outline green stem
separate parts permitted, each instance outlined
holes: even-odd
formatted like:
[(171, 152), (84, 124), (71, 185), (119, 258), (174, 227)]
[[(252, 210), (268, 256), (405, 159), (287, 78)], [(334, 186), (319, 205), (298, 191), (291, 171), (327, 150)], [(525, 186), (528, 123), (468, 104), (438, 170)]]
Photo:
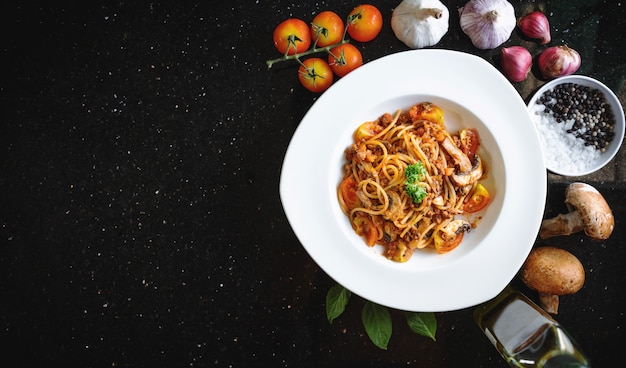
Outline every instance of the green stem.
[(311, 54), (323, 52), (330, 52), (331, 49), (338, 46), (350, 42), (346, 39), (342, 39), (339, 43), (334, 44), (319, 48), (315, 47), (303, 52), (290, 55), (284, 55), (283, 57), (266, 61), (269, 70), (273, 64), (284, 61), (291, 60), (297, 60), (301, 57), (307, 56)]

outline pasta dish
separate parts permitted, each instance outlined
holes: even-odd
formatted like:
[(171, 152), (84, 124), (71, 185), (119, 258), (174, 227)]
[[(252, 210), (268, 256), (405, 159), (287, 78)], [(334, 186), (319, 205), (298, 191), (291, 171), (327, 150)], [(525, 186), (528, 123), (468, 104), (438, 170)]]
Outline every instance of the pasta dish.
[(385, 257), (400, 262), (408, 261), (415, 249), (432, 248), (439, 253), (449, 252), (460, 244), (465, 233), (477, 225), (470, 222), (467, 214), (481, 211), (490, 202), (489, 193), (480, 181), (486, 173), (485, 166), (477, 153), (480, 142), (478, 132), (472, 128), (465, 128), (451, 135), (445, 128), (443, 110), (430, 102), (422, 102), (413, 106), (407, 111), (398, 111), (393, 115), (387, 112), (374, 121), (363, 123), (354, 131), (352, 144), (345, 150), (346, 163), (343, 167), (343, 178), (337, 189), (340, 207), (347, 216), (355, 232), (364, 238), (368, 246), (383, 245)]

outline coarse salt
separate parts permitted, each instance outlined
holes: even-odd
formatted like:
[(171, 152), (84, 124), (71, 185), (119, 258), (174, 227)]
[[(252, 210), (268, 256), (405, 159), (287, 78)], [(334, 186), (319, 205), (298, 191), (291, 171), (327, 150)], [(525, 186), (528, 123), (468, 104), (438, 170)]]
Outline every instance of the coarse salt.
[(559, 122), (550, 114), (544, 112), (545, 108), (544, 104), (533, 104), (531, 111), (531, 115), (537, 129), (538, 129), (540, 142), (543, 149), (544, 160), (547, 168), (566, 173), (578, 173), (588, 171), (600, 156), (600, 152), (592, 146), (585, 145), (585, 141), (566, 131), (573, 126), (574, 119)]

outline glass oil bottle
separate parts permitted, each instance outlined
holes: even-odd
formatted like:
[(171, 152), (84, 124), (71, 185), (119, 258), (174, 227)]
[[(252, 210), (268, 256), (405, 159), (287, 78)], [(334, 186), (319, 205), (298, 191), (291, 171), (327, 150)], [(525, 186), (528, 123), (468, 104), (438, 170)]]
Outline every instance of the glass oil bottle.
[(474, 312), (474, 320), (488, 338), (511, 367), (556, 368), (591, 368), (587, 359), (563, 327), (546, 312), (520, 292), (509, 286), (502, 293), (492, 300), (477, 307)]

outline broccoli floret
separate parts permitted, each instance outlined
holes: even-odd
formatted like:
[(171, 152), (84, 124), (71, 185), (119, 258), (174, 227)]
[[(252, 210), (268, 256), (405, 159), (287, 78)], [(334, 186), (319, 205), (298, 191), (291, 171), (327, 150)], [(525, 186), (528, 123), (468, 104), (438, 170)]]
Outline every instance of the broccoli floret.
[(426, 174), (426, 170), (421, 162), (407, 166), (405, 170), (405, 191), (408, 196), (412, 199), (415, 204), (420, 204), (426, 196), (426, 188), (418, 183), (425, 179)]
[(424, 180), (427, 172), (422, 163), (418, 161), (417, 163), (406, 166), (405, 173), (406, 181), (410, 183), (415, 183)]
[(407, 194), (416, 204), (420, 204), (422, 201), (426, 196), (427, 195), (425, 187), (422, 186), (417, 183), (411, 183), (405, 182), (405, 190)]

